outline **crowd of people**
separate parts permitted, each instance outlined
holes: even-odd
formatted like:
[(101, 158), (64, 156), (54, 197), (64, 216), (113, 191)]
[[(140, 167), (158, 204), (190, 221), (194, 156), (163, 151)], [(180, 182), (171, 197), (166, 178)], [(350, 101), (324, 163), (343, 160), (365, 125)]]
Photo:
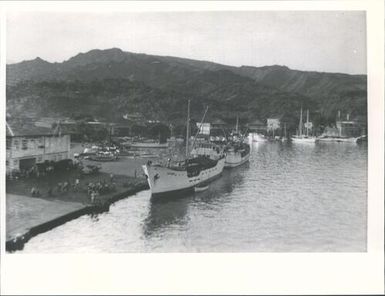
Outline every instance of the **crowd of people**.
[[(62, 195), (60, 194), (71, 192), (87, 192), (87, 196), (90, 198), (91, 202), (94, 202), (97, 196), (98, 196), (112, 192), (116, 190), (116, 185), (113, 181), (113, 175), (111, 175), (109, 183), (105, 180), (100, 180), (97, 182), (89, 182), (83, 185), (78, 177), (72, 183), (68, 180), (63, 182), (59, 182), (56, 186), (50, 186), (47, 191), (47, 197), (51, 197), (57, 194)], [(39, 190), (38, 186), (33, 186), (30, 193), (33, 197), (37, 197), (41, 196), (40, 190)]]
[(82, 170), (83, 166), (81, 162), (77, 160), (74, 161), (70, 160), (63, 160), (58, 162), (50, 161), (46, 161), (43, 163), (36, 164), (30, 167), (12, 171), (7, 177), (12, 180), (24, 179), (29, 178), (38, 178), (48, 176), (48, 177), (56, 173), (56, 172), (65, 171), (76, 169)]
[(87, 193), (90, 198), (92, 203), (96, 201), (95, 200), (98, 196), (115, 191), (116, 187), (116, 185), (113, 181), (113, 180), (112, 176), (109, 184), (104, 180), (96, 182), (97, 183), (89, 182), (87, 185)]
[[(14, 173), (11, 177), (12, 180), (30, 179), (32, 182), (30, 193), (32, 197), (39, 197), (44, 196), (48, 197), (59, 196), (71, 192), (75, 193), (78, 192), (86, 193), (91, 202), (95, 202), (98, 196), (115, 191), (116, 185), (114, 182), (114, 177), (111, 173), (109, 182), (106, 180), (99, 180), (96, 182), (89, 182), (83, 181), (85, 175), (98, 175), (100, 167), (96, 165), (89, 165), (85, 168), (80, 160), (76, 159), (72, 161), (60, 164), (48, 162), (41, 164), (38, 166), (36, 165), (27, 170), (22, 170)], [(72, 171), (72, 174), (61, 174), (65, 171)], [(63, 178), (65, 180), (57, 182), (62, 176), (67, 176)], [(43, 185), (44, 183), (48, 184), (48, 187)], [(72, 175), (72, 178), (68, 176)], [(38, 179), (42, 179), (39, 182)]]
[[(117, 190), (116, 180), (120, 180), (111, 175), (100, 174), (101, 164), (87, 161), (78, 153), (73, 159), (68, 159), (57, 161), (45, 161), (41, 163), (37, 163), (27, 167), (27, 162), (24, 162), (24, 167), (13, 171), (7, 175), (7, 184), (14, 193), (28, 195), (34, 197), (67, 199), (96, 202), (98, 201), (98, 197), (111, 193)], [(116, 147), (110, 147), (110, 150), (118, 152)], [(130, 182), (122, 183), (125, 188), (125, 184)]]

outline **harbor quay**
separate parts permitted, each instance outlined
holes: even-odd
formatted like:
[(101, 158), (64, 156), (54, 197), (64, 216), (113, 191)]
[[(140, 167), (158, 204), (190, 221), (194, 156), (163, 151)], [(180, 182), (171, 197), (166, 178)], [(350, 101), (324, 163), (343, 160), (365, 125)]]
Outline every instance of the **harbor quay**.
[[(16, 178), (7, 181), (6, 192), (6, 250), (10, 252), (23, 249), (25, 243), (32, 237), (86, 214), (95, 214), (110, 210), (109, 206), (116, 201), (127, 197), (137, 192), (149, 188), (140, 168), (145, 160), (138, 158), (133, 159), (122, 157), (113, 162), (100, 162), (83, 160), (82, 165), (87, 168), (98, 167), (100, 171), (84, 174), (78, 168), (74, 168), (58, 171), (45, 176)], [(93, 194), (89, 186), (100, 186), (98, 193)]]

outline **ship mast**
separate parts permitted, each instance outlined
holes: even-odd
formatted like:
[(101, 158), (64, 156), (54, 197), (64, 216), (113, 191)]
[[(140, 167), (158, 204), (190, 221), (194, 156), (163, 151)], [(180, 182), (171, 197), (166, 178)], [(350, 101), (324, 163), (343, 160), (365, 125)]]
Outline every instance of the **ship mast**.
[(189, 156), (189, 140), (190, 134), (189, 136), (190, 132), (190, 100), (188, 100), (188, 106), (187, 119), (187, 123), (186, 140), (186, 158), (190, 157)]
[(201, 130), (203, 123), (204, 120), (209, 107), (207, 106), (203, 116), (200, 123), (198, 130), (195, 136), (194, 137), (192, 147), (193, 150), (195, 146), (196, 139)]
[(309, 126), (309, 110), (307, 110), (307, 114), (306, 129), (306, 137), (308, 137), (309, 131), (308, 124)]
[(301, 107), (300, 115), (299, 130), (299, 136), (302, 136), (302, 124), (303, 126), (302, 117), (302, 104)]
[(237, 115), (236, 126), (236, 134), (238, 134), (238, 124), (239, 118)]

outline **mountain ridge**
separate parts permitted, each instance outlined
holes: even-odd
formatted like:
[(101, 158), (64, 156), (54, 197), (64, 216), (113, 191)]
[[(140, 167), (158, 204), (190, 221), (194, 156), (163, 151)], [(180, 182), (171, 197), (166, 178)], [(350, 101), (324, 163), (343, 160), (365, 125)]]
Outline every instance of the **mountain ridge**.
[[(60, 102), (57, 98), (67, 99), (77, 106), (77, 109), (87, 108), (90, 103), (96, 115), (104, 115), (110, 119), (122, 112), (131, 112), (142, 111), (148, 117), (158, 117), (164, 121), (172, 120), (169, 115), (184, 111), (179, 108), (183, 98), (189, 97), (195, 101), (196, 107), (192, 112), (200, 113), (206, 103), (216, 107), (211, 112), (215, 118), (230, 118), (234, 112), (248, 118), (260, 118), (264, 119), (273, 114), (282, 114), (287, 117), (297, 113), (300, 105), (312, 109), (311, 112), (319, 114), (319, 121), (331, 121), (339, 109), (352, 115), (366, 116), (366, 89), (367, 79), (366, 75), (352, 75), (348, 74), (293, 70), (286, 66), (276, 65), (259, 67), (249, 66), (235, 67), (212, 62), (166, 56), (157, 56), (123, 51), (117, 47), (105, 50), (95, 49), (84, 53), (80, 53), (60, 63), (50, 63), (39, 58), (14, 64), (7, 65), (7, 104), (14, 109), (24, 109), (17, 106), (16, 102), (31, 108), (40, 109), (30, 104), (37, 98), (42, 106), (51, 106), (54, 110), (59, 105), (63, 107), (61, 111), (68, 115), (79, 112), (70, 106)], [(80, 87), (82, 96), (71, 89)], [(151, 107), (157, 106), (158, 112)], [(111, 111), (102, 113), (103, 109)]]

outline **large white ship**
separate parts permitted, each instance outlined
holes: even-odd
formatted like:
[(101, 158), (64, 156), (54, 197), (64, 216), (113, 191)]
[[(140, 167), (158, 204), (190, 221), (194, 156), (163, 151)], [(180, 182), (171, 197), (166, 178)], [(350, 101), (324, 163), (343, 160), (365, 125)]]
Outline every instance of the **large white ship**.
[(195, 186), (207, 183), (217, 177), (220, 176), (223, 171), (225, 160), (225, 156), (223, 155), (216, 160), (214, 160), (207, 156), (203, 156), (203, 155), (188, 159), (182, 162), (175, 163), (165, 166), (153, 164), (150, 162), (143, 166), (144, 171), (153, 196), (167, 195), (184, 191), (193, 191)]
[(153, 164), (150, 160), (143, 168), (145, 174), (153, 197), (158, 196), (168, 196), (177, 193), (187, 191), (194, 191), (194, 188), (199, 185), (204, 185), (217, 177), (219, 177), (223, 171), (225, 163), (225, 155), (218, 146), (209, 143), (205, 144), (201, 144), (194, 148), (189, 154), (189, 110), (188, 112), (186, 144), (186, 159), (183, 161), (174, 162), (168, 161), (167, 164)]

